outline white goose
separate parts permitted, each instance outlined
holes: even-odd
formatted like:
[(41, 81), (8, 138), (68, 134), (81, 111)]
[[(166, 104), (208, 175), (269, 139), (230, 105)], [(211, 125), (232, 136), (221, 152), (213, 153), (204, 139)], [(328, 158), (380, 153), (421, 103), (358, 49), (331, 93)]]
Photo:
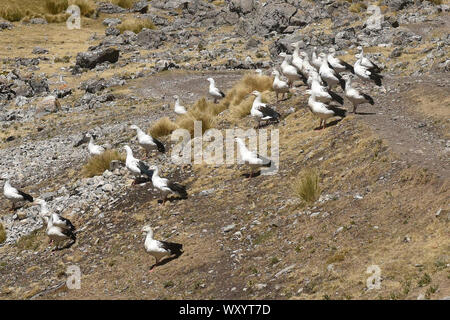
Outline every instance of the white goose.
[(346, 88), (345, 87), (345, 83), (342, 79), (340, 75), (337, 73), (331, 68), (330, 67), (328, 63), (327, 56), (325, 53), (320, 53), (319, 56), (321, 58), (322, 62), (321, 66), (319, 70), (319, 73), (323, 81), (325, 81), (330, 89), (334, 88), (336, 85), (340, 84), (342, 89)]
[(293, 83), (298, 80), (302, 79), (302, 75), (301, 74), (296, 67), (289, 63), (289, 56), (284, 52), (282, 52), (278, 55), (284, 58), (284, 59), (280, 67), (282, 73), (288, 80), (289, 87), (292, 87)]
[(296, 67), (299, 72), (302, 73), (303, 73), (303, 60), (301, 56), (300, 55), (299, 43), (297, 41), (296, 43), (292, 43), (291, 45), (294, 49), (292, 56), (292, 60), (291, 64)]
[[(152, 178), (153, 173), (145, 163), (135, 158), (134, 157), (131, 149), (127, 144), (124, 148), (126, 152), (126, 168), (134, 175), (138, 178), (142, 175), (146, 175), (148, 178)], [(132, 184), (136, 184), (136, 179)]]
[(88, 150), (90, 154), (91, 155), (95, 156), (96, 155), (101, 155), (105, 150), (105, 148), (99, 145), (94, 144), (94, 138), (91, 134), (85, 135), (90, 138), (88, 146)]
[(354, 74), (354, 69), (351, 65), (344, 61), (340, 59), (335, 57), (336, 51), (334, 48), (330, 48), (329, 51), (327, 58), (329, 65), (338, 73), (340, 73), (344, 71), (349, 71)]
[(163, 153), (165, 152), (165, 148), (163, 144), (158, 140), (147, 134), (141, 130), (138, 126), (134, 125), (133, 125), (129, 128), (136, 130), (137, 134), (138, 143), (145, 149), (146, 153), (146, 157), (148, 157), (149, 152), (156, 149), (161, 152)]
[(274, 79), (272, 87), (276, 94), (277, 101), (279, 101), (279, 99), (278, 95), (280, 94), (282, 95), (282, 99), (289, 91), (289, 86), (287, 82), (280, 79), (280, 74), (277, 70), (273, 70), (272, 74), (274, 77)]
[(345, 96), (352, 102), (353, 106), (353, 110), (352, 112), (356, 114), (356, 109), (359, 104), (368, 103), (372, 105), (374, 105), (374, 101), (372, 97), (364, 93), (359, 92), (358, 90), (352, 87), (352, 76), (350, 75), (344, 75), (343, 78), (346, 82), (345, 89)]
[(332, 118), (330, 117), (338, 116), (342, 118), (345, 117), (346, 111), (343, 109), (328, 105), (322, 102), (316, 100), (314, 93), (309, 90), (305, 91), (310, 95), (308, 102), (308, 106), (313, 114), (320, 118), (320, 122), (319, 127), (323, 129), (326, 127), (326, 123), (327, 119)]
[(50, 213), (47, 207), (45, 200), (40, 199), (36, 199), (35, 203), (41, 206), (41, 210), (39, 215), (45, 224), (47, 224), (46, 233), (50, 239), (50, 243), (55, 242), (56, 246), (54, 250), (60, 249), (59, 244), (67, 239), (71, 239), (73, 241), (68, 245), (72, 245), (76, 241), (75, 228), (71, 221), (65, 218), (58, 214), (54, 213)]
[(182, 253), (182, 244), (175, 243), (171, 242), (157, 240), (153, 239), (153, 231), (150, 225), (142, 227), (142, 231), (146, 236), (144, 246), (146, 251), (156, 259), (155, 264), (151, 267), (150, 271), (151, 273), (156, 265), (165, 257), (173, 255), (180, 256)]
[(213, 78), (208, 78), (207, 81), (209, 81), (210, 85), (209, 86), (209, 94), (213, 97), (214, 101), (214, 103), (217, 103), (218, 100), (224, 98), (225, 96), (225, 94), (220, 90), (216, 87), (215, 82)]
[(315, 95), (316, 99), (317, 100), (321, 102), (327, 103), (333, 100), (343, 105), (344, 102), (342, 97), (332, 91), (320, 83), (320, 76), (314, 74), (310, 77), (312, 78), (311, 85), (311, 92)]
[(382, 80), (383, 76), (378, 74), (374, 72), (369, 71), (369, 69), (361, 64), (362, 60), (362, 58), (361, 54), (356, 54), (355, 56), (358, 60), (355, 62), (354, 67), (355, 74), (361, 79), (365, 81), (372, 81), (378, 86), (382, 86)]
[(184, 106), (180, 105), (179, 97), (176, 94), (174, 97), (175, 101), (174, 110), (175, 113), (181, 115), (186, 114), (187, 112), (186, 108)]
[(153, 172), (152, 177), (152, 183), (154, 187), (160, 190), (163, 197), (162, 201), (163, 205), (166, 202), (168, 194), (173, 193), (184, 199), (187, 198), (186, 186), (173, 182), (165, 178), (161, 178), (159, 175), (159, 170), (157, 166), (151, 166), (150, 169)]
[(367, 70), (373, 73), (379, 73), (381, 72), (381, 68), (374, 63), (374, 62), (370, 60), (366, 57), (364, 55), (363, 47), (358, 45), (357, 50), (359, 50), (359, 51), (361, 62), (360, 61), (361, 66), (365, 67)]
[(255, 96), (255, 98), (253, 102), (250, 114), (258, 119), (258, 126), (256, 127), (260, 127), (260, 122), (263, 121), (270, 121), (279, 122), (281, 115), (277, 112), (262, 102), (262, 96), (260, 92), (256, 90), (251, 93), (251, 94)]
[(250, 173), (249, 178), (253, 177), (254, 173), (255, 175), (254, 170), (259, 169), (263, 167), (271, 167), (272, 163), (270, 159), (264, 157), (259, 155), (254, 151), (250, 151), (245, 145), (242, 139), (240, 138), (234, 138), (237, 143), (239, 151), (240, 156), (245, 165), (247, 165), (251, 168), (251, 172)]
[(17, 202), (26, 201), (33, 202), (33, 197), (30, 195), (18, 189), (11, 186), (9, 179), (7, 179), (4, 184), (3, 193), (6, 198), (12, 202), (12, 208), (13, 212), (16, 208), (16, 206), (15, 206)]
[(311, 60), (311, 64), (318, 72), (322, 63), (322, 61), (320, 57), (319, 58), (316, 52), (316, 48), (313, 48)]

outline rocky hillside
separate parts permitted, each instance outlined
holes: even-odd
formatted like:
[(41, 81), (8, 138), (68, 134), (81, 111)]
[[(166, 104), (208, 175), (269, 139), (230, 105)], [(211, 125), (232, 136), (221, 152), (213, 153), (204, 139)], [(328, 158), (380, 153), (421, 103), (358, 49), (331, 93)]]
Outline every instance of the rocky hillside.
[[(70, 219), (80, 231), (72, 247), (52, 252), (36, 205), (27, 204), (13, 212), (9, 200), (0, 196), (0, 299), (441, 299), (450, 297), (449, 116), (450, 22), (448, 1), (381, 0), (376, 2), (332, 0), (318, 1), (195, 0), (145, 1), (13, 1), (0, 9), (0, 171), (0, 175), (33, 196), (47, 201), (50, 209)], [(317, 131), (318, 121), (307, 109), (306, 87), (299, 84), (284, 101), (277, 102), (274, 92), (265, 86), (273, 69), (281, 64), (280, 52), (292, 53), (291, 43), (300, 41), (300, 49), (310, 53), (313, 48), (325, 52), (333, 46), (342, 59), (353, 65), (357, 46), (363, 46), (366, 54), (383, 69), (383, 88), (358, 81), (358, 87), (372, 96), (376, 104), (359, 106), (360, 114), (350, 114), (341, 121), (331, 121), (327, 129)], [(261, 86), (264, 98), (283, 116), (281, 121), (264, 129), (279, 129), (279, 169), (277, 174), (246, 178), (247, 171), (237, 164), (210, 165), (206, 163), (181, 166), (169, 161), (173, 145), (169, 133), (156, 130), (164, 116), (171, 125), (189, 129), (193, 118), (221, 131), (232, 128), (250, 129), (256, 122), (248, 115), (252, 100), (247, 94)], [(133, 124), (158, 135), (169, 151), (165, 154), (155, 153), (145, 162), (158, 165), (164, 176), (187, 185), (189, 197), (184, 200), (159, 203), (160, 195), (150, 181), (133, 185), (134, 178), (119, 159), (101, 173), (88, 171), (87, 133), (97, 136), (96, 143), (121, 152), (127, 143), (139, 158), (145, 157), (129, 125)], [(148, 272), (155, 259), (144, 251), (142, 226), (152, 224), (156, 238), (183, 243), (184, 254)], [(304, 176), (315, 172), (318, 181), (317, 198), (307, 203), (295, 190)], [(66, 287), (67, 267), (74, 265), (81, 267), (81, 286), (90, 290), (71, 290)], [(82, 7), (80, 29), (67, 29), (66, 6), (73, 3)], [(215, 106), (208, 96), (208, 77), (212, 77), (228, 97)], [(368, 267), (375, 265), (380, 269), (380, 289), (368, 289)], [(175, 94), (191, 113), (189, 119), (173, 113)], [(258, 77), (253, 69), (261, 69), (265, 75)], [(54, 96), (59, 103), (48, 102), (47, 96)], [(344, 107), (351, 111), (351, 104), (347, 100)], [(50, 8), (49, 2), (63, 5)]]

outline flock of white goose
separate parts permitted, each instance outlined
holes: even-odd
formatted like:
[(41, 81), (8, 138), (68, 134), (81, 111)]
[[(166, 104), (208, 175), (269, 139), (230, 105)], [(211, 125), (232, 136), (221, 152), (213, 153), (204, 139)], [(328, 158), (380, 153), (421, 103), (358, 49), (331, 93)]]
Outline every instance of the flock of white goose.
[[(278, 103), (280, 94), (283, 100), (293, 87), (296, 81), (302, 81), (308, 88), (305, 92), (309, 95), (308, 106), (312, 113), (320, 119), (320, 127), (325, 129), (327, 119), (336, 116), (345, 117), (346, 110), (331, 104), (333, 102), (343, 105), (345, 100), (333, 89), (340, 86), (344, 95), (353, 105), (352, 112), (356, 113), (357, 106), (363, 103), (375, 104), (373, 100), (369, 95), (361, 92), (352, 86), (352, 81), (355, 76), (364, 81), (373, 81), (377, 86), (381, 86), (380, 68), (364, 56), (362, 47), (358, 47), (359, 53), (355, 55), (357, 60), (353, 66), (336, 57), (335, 49), (330, 49), (328, 54), (323, 53), (317, 54), (314, 49), (310, 58), (306, 52), (300, 51), (298, 43), (293, 43), (293, 54), (279, 53), (283, 60), (280, 66), (281, 75), (277, 68), (271, 72), (274, 77), (273, 88)], [(47, 228), (46, 233), (52, 242), (56, 243), (55, 250), (59, 248), (60, 243), (70, 239), (71, 243), (63, 248), (68, 247), (76, 241), (76, 229), (70, 221), (60, 215), (49, 210), (46, 202), (41, 199), (35, 199), (30, 195), (12, 186), (8, 177), (1, 176), (0, 180), (6, 180), (4, 184), (4, 196), (11, 201), (13, 211), (17, 202), (28, 201), (40, 206), (40, 216)], [(151, 180), (154, 187), (161, 192), (163, 205), (169, 194), (176, 194), (182, 199), (187, 197), (186, 186), (174, 182), (160, 176), (158, 167), (154, 165), (150, 166), (133, 156), (133, 150), (125, 144), (126, 157), (125, 166), (136, 177), (144, 176)], [(154, 240), (152, 228), (148, 225), (143, 227), (142, 231), (146, 234), (145, 249), (157, 259), (151, 270), (158, 264), (163, 257), (175, 254), (177, 256), (182, 253), (182, 245), (164, 241)], [(257, 128), (261, 126), (261, 121), (268, 123), (278, 122), (281, 117), (279, 113), (262, 101), (262, 94), (258, 91), (254, 91), (250, 94), (255, 95), (250, 114), (258, 120)], [(271, 166), (271, 160), (261, 156), (255, 152), (248, 149), (242, 139), (236, 138), (241, 158), (245, 164), (251, 167), (252, 171), (249, 177), (253, 177), (255, 169)], [(147, 159), (152, 151), (164, 153), (166, 149), (163, 143), (146, 133), (137, 126), (133, 125), (129, 128), (136, 131), (138, 144), (144, 149)], [(213, 78), (208, 78), (209, 86), (209, 94), (215, 103), (226, 96), (217, 86)], [(95, 144), (93, 135), (86, 135), (89, 139), (88, 148), (89, 154), (93, 156), (100, 155), (105, 152), (105, 148)], [(179, 96), (175, 96), (174, 113), (181, 115), (187, 113), (186, 108), (180, 104)], [(262, 70), (257, 70), (258, 74), (262, 74)], [(286, 78), (283, 80), (281, 74)]]

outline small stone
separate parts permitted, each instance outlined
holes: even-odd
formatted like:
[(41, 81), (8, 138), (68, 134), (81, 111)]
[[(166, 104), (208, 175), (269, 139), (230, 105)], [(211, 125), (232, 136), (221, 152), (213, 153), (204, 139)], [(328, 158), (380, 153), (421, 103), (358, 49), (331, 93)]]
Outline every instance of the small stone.
[(225, 233), (230, 231), (234, 229), (236, 226), (235, 224), (231, 224), (222, 228), (222, 231), (225, 232)]
[(261, 290), (267, 287), (267, 284), (266, 284), (258, 283), (260, 284), (256, 284), (255, 287), (257, 290)]

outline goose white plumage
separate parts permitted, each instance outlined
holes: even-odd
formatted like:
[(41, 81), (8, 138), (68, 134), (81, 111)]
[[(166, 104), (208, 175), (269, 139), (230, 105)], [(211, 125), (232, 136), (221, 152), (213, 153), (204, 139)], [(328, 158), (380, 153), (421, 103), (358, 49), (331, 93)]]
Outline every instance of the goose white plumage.
[(105, 150), (105, 148), (99, 145), (97, 145), (94, 143), (94, 139), (92, 135), (89, 134), (86, 136), (90, 138), (88, 145), (88, 150), (91, 156), (92, 155), (101, 155)]
[(350, 71), (351, 73), (355, 73), (354, 72), (353, 66), (352, 66), (346, 62), (340, 59), (335, 57), (336, 51), (333, 47), (329, 49), (329, 54), (327, 55), (327, 59), (330, 66), (338, 73), (340, 73), (344, 71)]
[(171, 242), (157, 240), (153, 239), (153, 231), (150, 225), (142, 227), (142, 231), (146, 237), (145, 240), (144, 245), (146, 252), (153, 256), (156, 260), (155, 264), (151, 267), (150, 271), (153, 271), (154, 267), (164, 258), (176, 254), (174, 255), (178, 256), (182, 254), (182, 244), (175, 243)]
[(17, 202), (26, 201), (33, 202), (33, 197), (30, 195), (16, 188), (11, 185), (9, 180), (7, 179), (4, 184), (3, 193), (6, 198), (12, 202), (12, 210), (15, 210), (16, 208), (15, 206)]
[(302, 75), (299, 73), (298, 69), (289, 62), (289, 56), (284, 52), (282, 52), (278, 55), (284, 58), (284, 59), (280, 67), (282, 73), (288, 80), (289, 87), (292, 87), (293, 83), (298, 80), (302, 79)]
[(274, 77), (274, 79), (272, 87), (276, 94), (277, 101), (279, 101), (279, 96), (277, 95), (281, 94), (282, 95), (282, 99), (289, 91), (289, 86), (287, 82), (280, 79), (280, 74), (277, 70), (273, 70), (272, 74)]
[(373, 62), (371, 60), (364, 56), (364, 51), (362, 46), (358, 46), (357, 49), (358, 51), (359, 49), (359, 53), (361, 61), (360, 62), (361, 66), (365, 67), (367, 70), (373, 73), (380, 73), (382, 69)]
[(178, 96), (176, 94), (174, 97), (175, 101), (174, 110), (175, 113), (181, 115), (186, 114), (187, 112), (186, 108), (184, 106), (180, 105), (180, 101)]
[(295, 67), (296, 67), (299, 72), (302, 73), (303, 71), (303, 60), (301, 56), (300, 55), (299, 44), (297, 41), (296, 43), (292, 43), (291, 45), (294, 49), (292, 56), (292, 59), (291, 64)]
[(311, 92), (315, 95), (316, 99), (316, 100), (327, 103), (333, 100), (343, 105), (344, 102), (342, 97), (332, 91), (320, 83), (320, 76), (314, 74), (310, 77), (312, 78), (311, 85)]
[(368, 103), (372, 105), (374, 105), (374, 101), (372, 97), (364, 93), (359, 92), (358, 90), (353, 87), (352, 86), (352, 76), (350, 75), (344, 75), (343, 78), (346, 82), (345, 89), (345, 95), (350, 101), (353, 105), (353, 113), (356, 113), (356, 109), (359, 104)]
[(253, 102), (250, 114), (258, 119), (258, 126), (256, 127), (260, 127), (260, 122), (263, 121), (271, 121), (278, 122), (280, 118), (280, 114), (262, 102), (262, 96), (260, 92), (255, 90), (251, 94), (255, 96), (255, 100)]
[(345, 117), (346, 111), (343, 109), (328, 105), (322, 102), (316, 100), (316, 95), (315, 97), (314, 93), (310, 90), (305, 91), (310, 95), (308, 102), (308, 106), (313, 114), (320, 118), (319, 128), (325, 129), (326, 125), (326, 121), (330, 118), (336, 116)]
[(214, 101), (214, 103), (217, 103), (218, 100), (224, 98), (225, 96), (225, 94), (220, 90), (216, 87), (215, 82), (213, 78), (208, 78), (207, 81), (209, 81), (210, 85), (209, 86), (209, 94), (213, 97)]
[[(126, 162), (125, 160), (126, 167), (131, 173), (137, 177), (140, 177), (141, 175), (145, 175), (149, 178), (152, 178), (153, 173), (146, 164), (138, 159), (134, 158), (132, 150), (127, 144), (124, 148), (126, 152)], [(134, 184), (136, 183), (136, 179), (133, 183)]]
[(47, 204), (44, 199), (37, 199), (33, 202), (39, 205), (41, 209), (39, 215), (43, 221), (47, 225), (46, 232), (47, 236), (50, 238), (51, 242), (55, 242), (56, 246), (54, 250), (60, 249), (59, 244), (67, 239), (71, 239), (73, 241), (68, 245), (72, 245), (76, 241), (75, 228), (69, 219), (67, 219), (56, 213), (50, 213), (48, 209)]
[(167, 199), (168, 194), (172, 193), (177, 195), (182, 198), (187, 198), (187, 194), (186, 187), (180, 184), (171, 181), (165, 178), (161, 178), (159, 175), (159, 168), (156, 166), (151, 166), (150, 169), (153, 172), (152, 177), (152, 183), (155, 188), (159, 189), (163, 197), (162, 202), (165, 203)]
[(249, 178), (253, 177), (255, 169), (259, 169), (263, 167), (271, 167), (271, 160), (262, 156), (258, 155), (255, 151), (250, 151), (245, 145), (244, 141), (240, 138), (234, 138), (237, 143), (239, 151), (240, 156), (245, 165), (249, 166), (251, 168), (251, 172), (249, 176)]
[(313, 48), (311, 60), (311, 64), (318, 72), (320, 68), (320, 67), (322, 63), (322, 59), (317, 55), (316, 48)]
[(330, 67), (328, 63), (327, 56), (325, 53), (320, 53), (319, 56), (321, 58), (322, 62), (321, 66), (319, 70), (320, 77), (321, 77), (323, 81), (325, 81), (330, 89), (334, 88), (336, 85), (340, 84), (342, 89), (346, 88), (345, 87), (345, 84), (342, 79), (340, 75), (337, 73), (331, 68)]
[(165, 148), (163, 144), (158, 140), (147, 134), (141, 130), (138, 126), (134, 125), (133, 125), (129, 128), (136, 130), (137, 134), (138, 143), (145, 149), (146, 153), (146, 157), (148, 157), (149, 152), (153, 150), (157, 150), (163, 153), (165, 152)]
[(362, 60), (362, 58), (361, 54), (356, 54), (355, 56), (358, 60), (355, 62), (354, 67), (354, 71), (357, 76), (361, 79), (365, 81), (372, 81), (378, 86), (382, 86), (382, 85), (381, 79), (384, 77), (374, 72), (369, 71), (369, 69), (361, 64)]

